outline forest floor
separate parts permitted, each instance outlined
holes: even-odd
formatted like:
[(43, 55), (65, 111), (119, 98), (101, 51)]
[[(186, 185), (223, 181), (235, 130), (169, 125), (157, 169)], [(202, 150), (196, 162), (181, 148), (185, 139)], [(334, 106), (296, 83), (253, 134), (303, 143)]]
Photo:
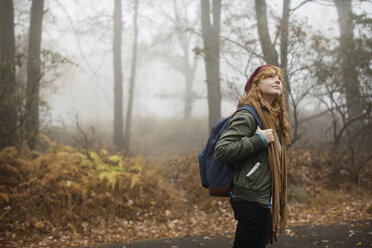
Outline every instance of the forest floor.
[[(277, 248), (306, 248), (317, 247), (340, 248), (363, 247), (372, 247), (372, 219), (367, 220), (351, 221), (343, 223), (327, 225), (314, 225), (292, 226), (287, 228), (285, 233), (279, 236), (278, 241), (268, 247)], [(223, 248), (232, 247), (233, 239), (233, 235), (227, 235), (223, 236), (218, 234), (212, 234), (210, 235), (205, 235), (182, 237), (140, 241), (129, 245), (124, 243), (109, 244), (97, 246), (97, 248), (183, 248), (203, 247), (210, 248)]]
[[(156, 247), (180, 248), (185, 247), (231, 247), (236, 224), (228, 198), (212, 197), (200, 185), (197, 153), (160, 162), (148, 162), (140, 157), (129, 158), (103, 150), (96, 152), (58, 146), (46, 138), (50, 147), (46, 152), (20, 151), (15, 148), (6, 148), (0, 152), (0, 247), (123, 247), (127, 248)], [(360, 185), (356, 187), (347, 171), (341, 172), (337, 183), (331, 180), (330, 155), (316, 151), (291, 149), (289, 156), (288, 187), (288, 228), (273, 247), (371, 247), (372, 219), (372, 169), (370, 165), (361, 172)]]

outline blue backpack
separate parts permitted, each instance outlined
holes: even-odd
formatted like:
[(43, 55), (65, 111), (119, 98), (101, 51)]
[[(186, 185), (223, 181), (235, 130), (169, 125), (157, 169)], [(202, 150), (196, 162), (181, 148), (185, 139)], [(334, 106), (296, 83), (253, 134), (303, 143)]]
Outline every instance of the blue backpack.
[[(224, 162), (219, 161), (215, 158), (214, 153), (215, 146), (220, 137), (225, 130), (228, 126), (232, 116), (227, 117), (219, 119), (212, 129), (206, 145), (204, 149), (200, 151), (199, 156), (199, 169), (201, 180), (202, 186), (208, 189), (210, 195), (215, 196), (223, 196), (227, 197), (231, 188), (234, 175), (234, 171), (231, 170), (229, 164)], [(238, 109), (235, 113), (241, 110), (248, 110), (254, 117), (261, 129), (262, 127), (262, 123), (256, 111), (253, 106), (245, 105)]]

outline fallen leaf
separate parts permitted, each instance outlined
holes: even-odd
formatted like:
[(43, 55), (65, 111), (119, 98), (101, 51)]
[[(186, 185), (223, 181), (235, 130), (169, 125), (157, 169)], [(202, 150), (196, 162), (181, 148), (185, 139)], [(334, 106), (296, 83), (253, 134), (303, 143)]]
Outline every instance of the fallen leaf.
[(9, 203), (9, 196), (7, 194), (3, 193), (0, 192), (0, 198), (4, 199), (6, 202), (7, 203)]

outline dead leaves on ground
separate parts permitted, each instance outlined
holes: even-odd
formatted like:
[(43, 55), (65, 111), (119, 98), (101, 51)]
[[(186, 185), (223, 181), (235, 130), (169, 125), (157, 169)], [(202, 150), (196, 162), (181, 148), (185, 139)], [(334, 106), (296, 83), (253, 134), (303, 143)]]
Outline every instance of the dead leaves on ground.
[[(234, 232), (236, 224), (228, 199), (210, 197), (205, 189), (200, 187), (197, 153), (187, 156), (153, 164), (146, 163), (143, 158), (124, 158), (117, 154), (109, 154), (105, 149), (98, 152), (88, 151), (78, 151), (70, 147), (60, 147), (50, 142), (51, 147), (44, 153), (19, 151), (14, 148), (8, 148), (0, 152), (0, 172), (14, 178), (13, 183), (0, 182), (0, 242), (6, 247), (51, 247), (92, 246), (104, 243), (123, 242), (130, 243), (138, 240), (195, 235), (205, 235), (216, 233), (229, 235)], [(339, 223), (344, 221), (371, 218), (372, 214), (372, 202), (369, 191), (358, 189), (333, 191), (328, 189), (327, 170), (322, 167), (313, 166), (314, 162), (328, 159), (317, 158), (309, 151), (293, 150), (289, 172), (293, 184), (301, 190), (308, 199), (305, 203), (291, 202), (288, 207), (289, 219), (289, 226), (309, 224)]]

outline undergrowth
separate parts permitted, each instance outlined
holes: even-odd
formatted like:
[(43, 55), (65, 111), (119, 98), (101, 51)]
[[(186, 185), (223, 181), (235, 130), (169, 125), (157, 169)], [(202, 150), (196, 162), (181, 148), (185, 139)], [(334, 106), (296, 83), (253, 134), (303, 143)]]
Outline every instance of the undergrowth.
[[(161, 223), (168, 229), (174, 229), (174, 223), (188, 223), (196, 228), (199, 218), (203, 219), (201, 223), (209, 225), (206, 220), (218, 220), (232, 218), (227, 198), (217, 198), (209, 196), (206, 189), (201, 188), (197, 153), (158, 162), (146, 162), (143, 157), (124, 157), (119, 153), (112, 153), (104, 149), (96, 151), (74, 148), (70, 146), (62, 146), (52, 141), (47, 136), (42, 135), (46, 148), (44, 152), (31, 151), (26, 146), (21, 149), (8, 147), (0, 151), (0, 232), (24, 232), (34, 230), (44, 233), (56, 233), (60, 230), (68, 230), (76, 232), (89, 226), (105, 227), (119, 218), (127, 221)], [(293, 148), (288, 151), (288, 194), (291, 223), (305, 219), (308, 209), (321, 209), (330, 202), (345, 202), (345, 195), (350, 195), (350, 201), (358, 206), (363, 216), (372, 214), (372, 203), (364, 199), (371, 199), (371, 166), (366, 167), (359, 187), (354, 186), (346, 172), (341, 174), (342, 183), (338, 183), (339, 191), (333, 190), (331, 186), (336, 183), (329, 179), (332, 170), (329, 166), (330, 157), (326, 151), (319, 151)], [(336, 215), (336, 210), (327, 214)]]
[(103, 149), (98, 152), (85, 150), (79, 151), (69, 146), (60, 147), (43, 135), (44, 140), (49, 144), (49, 148), (43, 153), (31, 151), (26, 148), (20, 150), (14, 147), (7, 147), (0, 152), (0, 210), (0, 228), (4, 230), (12, 228), (25, 228), (23, 225), (39, 228), (41, 224), (47, 228), (53, 227), (62, 228), (69, 226), (74, 229), (79, 228), (82, 223), (97, 221), (97, 216), (105, 222), (110, 222), (115, 216), (129, 220), (135, 219), (139, 216), (146, 216), (150, 218), (165, 219), (164, 209), (171, 211), (177, 206), (177, 202), (181, 202), (176, 190), (167, 185), (153, 168), (140, 157), (124, 158), (118, 154), (110, 154)]

